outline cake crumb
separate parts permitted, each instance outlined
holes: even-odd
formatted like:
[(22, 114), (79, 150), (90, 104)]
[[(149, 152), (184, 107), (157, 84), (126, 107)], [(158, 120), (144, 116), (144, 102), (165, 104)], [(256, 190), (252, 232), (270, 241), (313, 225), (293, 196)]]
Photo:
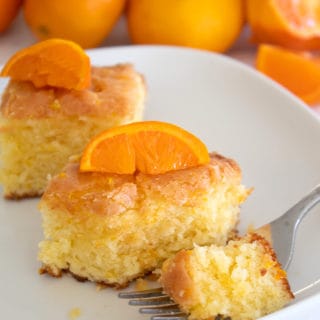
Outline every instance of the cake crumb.
[(66, 176), (66, 172), (62, 172), (58, 174), (58, 177), (61, 178), (65, 178)]
[(55, 99), (49, 106), (51, 109), (56, 110), (60, 110), (61, 108), (61, 106), (59, 100)]
[(135, 290), (137, 291), (141, 291), (148, 290), (149, 288), (148, 282), (145, 280), (141, 278), (138, 278), (135, 283)]
[(68, 315), (70, 320), (76, 320), (81, 314), (81, 312), (80, 308), (74, 307), (76, 308), (72, 308), (69, 312)]
[(159, 280), (161, 273), (161, 269), (157, 268), (159, 269), (156, 269), (152, 272), (146, 275), (145, 278), (146, 280), (154, 282)]
[(96, 283), (96, 291), (98, 292), (108, 287), (106, 284), (100, 283)]
[(253, 223), (250, 223), (247, 228), (247, 233), (253, 233), (254, 232), (256, 228)]

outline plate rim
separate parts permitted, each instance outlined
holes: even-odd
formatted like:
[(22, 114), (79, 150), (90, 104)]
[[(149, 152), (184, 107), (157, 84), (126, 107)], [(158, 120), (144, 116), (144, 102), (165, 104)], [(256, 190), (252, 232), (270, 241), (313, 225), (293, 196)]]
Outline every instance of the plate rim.
[(137, 51), (141, 50), (152, 51), (157, 51), (178, 52), (184, 54), (194, 54), (203, 55), (203, 57), (217, 59), (225, 62), (245, 71), (250, 73), (253, 76), (258, 78), (273, 88), (273, 90), (279, 91), (296, 104), (303, 110), (320, 124), (320, 114), (319, 116), (311, 109), (313, 108), (309, 106), (302, 100), (295, 95), (289, 90), (277, 82), (253, 67), (224, 53), (219, 53), (201, 49), (171, 45), (134, 44), (130, 45), (124, 45), (103, 47), (88, 49), (84, 50), (89, 56), (94, 55), (98, 52), (119, 51)]

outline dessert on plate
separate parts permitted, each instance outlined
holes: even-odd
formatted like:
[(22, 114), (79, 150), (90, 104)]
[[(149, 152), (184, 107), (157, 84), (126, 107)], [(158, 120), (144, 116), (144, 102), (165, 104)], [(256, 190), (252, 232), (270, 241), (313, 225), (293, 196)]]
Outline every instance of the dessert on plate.
[(201, 245), (215, 243), (224, 245), (237, 224), (239, 217), (239, 205), (247, 198), (248, 191), (241, 184), (241, 173), (236, 163), (217, 154), (212, 154), (210, 163), (202, 166), (170, 172), (159, 175), (150, 175), (139, 173), (132, 175), (124, 175), (90, 172), (80, 172), (78, 163), (69, 163), (64, 171), (51, 180), (40, 202), (40, 210), (42, 214), (45, 239), (40, 244), (39, 258), (43, 264), (43, 270), (54, 276), (60, 276), (62, 271), (69, 271), (78, 277), (116, 286), (124, 286), (130, 281), (160, 266), (163, 261), (181, 249), (191, 248), (196, 244)]
[(89, 66), (88, 72), (91, 79), (89, 86), (81, 89), (74, 89), (57, 87), (50, 85), (42, 86), (35, 85), (32, 81), (11, 79), (3, 93), (0, 108), (0, 181), (4, 190), (4, 196), (10, 199), (37, 196), (42, 194), (49, 178), (62, 170), (70, 156), (81, 153), (88, 141), (99, 132), (111, 127), (135, 121), (141, 120), (143, 112), (146, 90), (143, 78), (130, 64), (120, 64), (112, 66)]
[[(69, 163), (64, 170), (50, 181), (42, 197), (39, 207), (42, 214), (44, 234), (44, 239), (40, 244), (39, 258), (43, 265), (42, 272), (46, 272), (53, 276), (60, 276), (63, 271), (68, 271), (76, 277), (118, 287), (126, 286), (128, 282), (161, 266), (162, 262), (182, 249), (192, 248), (196, 245), (216, 244), (224, 245), (233, 233), (239, 218), (239, 206), (246, 198), (250, 191), (241, 184), (241, 170), (235, 161), (214, 153), (204, 159), (203, 163), (182, 169), (182, 151), (178, 154), (179, 164), (171, 159), (173, 169), (162, 173), (150, 173), (150, 166), (146, 165), (131, 173), (85, 172), (80, 170), (78, 161)], [(161, 158), (167, 161), (166, 151), (162, 148), (169, 146), (158, 127), (152, 130), (145, 136), (149, 137), (155, 132), (157, 143), (152, 146), (153, 154), (147, 153), (148, 146), (141, 148), (146, 151), (144, 164), (151, 161), (148, 157), (154, 155), (155, 163), (152, 168), (158, 166)], [(169, 154), (174, 155), (173, 146), (178, 138), (170, 137)], [(145, 127), (147, 122), (124, 126), (128, 128)], [(113, 156), (118, 159), (117, 148), (113, 148)], [(179, 140), (179, 146), (185, 146), (185, 141)], [(151, 138), (145, 140), (147, 145), (153, 142)], [(125, 139), (126, 146), (131, 144), (130, 139)], [(192, 140), (190, 144), (194, 149), (196, 143)], [(95, 146), (96, 138), (90, 144)], [(121, 130), (115, 127), (112, 132)], [(104, 148), (108, 143), (101, 142)], [(123, 132), (118, 136), (123, 139)], [(99, 157), (103, 150), (97, 153)], [(118, 139), (113, 136), (109, 139)]]
[(145, 86), (142, 76), (135, 71), (132, 65), (124, 64), (108, 67), (92, 67), (91, 76), (91, 85), (88, 89), (80, 90), (72, 90), (49, 87), (38, 89), (31, 82), (11, 80), (3, 93), (0, 112), (0, 132), (1, 164), (0, 179), (4, 189), (5, 198), (20, 198), (41, 195), (47, 183), (48, 177), (55, 175), (61, 171), (71, 155), (82, 153), (83, 148), (92, 137), (105, 129), (134, 121), (141, 120), (142, 116), (145, 96)]
[(267, 241), (262, 237), (253, 232), (241, 238), (232, 240), (225, 246), (219, 246), (215, 245), (199, 247), (198, 246), (191, 250), (182, 250), (173, 257), (165, 261), (163, 265), (160, 280), (165, 292), (179, 305), (180, 309), (189, 314), (189, 319), (213, 319), (219, 316), (223, 319), (228, 318), (235, 320), (253, 320), (277, 310), (281, 308), (292, 300), (293, 296), (285, 272), (281, 267), (277, 260), (274, 252)]

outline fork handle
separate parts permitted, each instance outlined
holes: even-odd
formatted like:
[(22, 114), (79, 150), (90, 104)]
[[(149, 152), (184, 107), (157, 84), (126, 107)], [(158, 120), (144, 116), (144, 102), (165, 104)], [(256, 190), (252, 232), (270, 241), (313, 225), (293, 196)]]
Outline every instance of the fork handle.
[(310, 192), (303, 198), (279, 218), (276, 220), (284, 220), (295, 228), (297, 228), (300, 223), (304, 217), (308, 214), (313, 207), (320, 202), (320, 184), (319, 184)]
[[(270, 225), (272, 232), (272, 237), (279, 237), (282, 239), (277, 239), (274, 244), (279, 247), (275, 248), (275, 250), (283, 254), (279, 257), (284, 261), (281, 261), (285, 270), (288, 269), (289, 266), (293, 257), (293, 253), (295, 240), (298, 227), (303, 218), (307, 215), (314, 206), (320, 202), (320, 185), (317, 185), (315, 188), (297, 203), (281, 216), (277, 219), (273, 221)], [(283, 238), (279, 233), (286, 231), (288, 232), (287, 236)], [(283, 244), (283, 239), (285, 241)]]

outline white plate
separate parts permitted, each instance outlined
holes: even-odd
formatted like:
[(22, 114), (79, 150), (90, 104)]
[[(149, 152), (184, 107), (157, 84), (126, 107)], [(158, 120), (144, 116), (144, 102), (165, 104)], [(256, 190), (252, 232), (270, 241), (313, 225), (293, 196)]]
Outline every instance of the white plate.
[[(145, 75), (148, 86), (148, 95), (146, 118), (169, 121), (180, 125), (193, 132), (204, 140), (210, 150), (215, 150), (238, 161), (243, 171), (244, 183), (256, 189), (242, 208), (240, 229), (244, 231), (248, 224), (260, 225), (280, 215), (320, 181), (320, 122), (301, 102), (279, 86), (253, 70), (229, 58), (211, 53), (171, 47), (136, 47), (130, 46), (89, 51), (93, 64), (102, 65), (124, 62), (131, 62)], [(147, 319), (134, 308), (127, 306), (127, 301), (117, 299), (117, 292), (110, 289), (97, 292), (94, 284), (78, 282), (68, 276), (58, 279), (37, 275), (39, 264), (36, 260), (37, 244), (42, 237), (40, 214), (37, 209), (38, 200), (8, 201), (0, 200), (0, 313), (2, 319), (44, 319), (49, 320), (68, 319), (68, 312), (77, 306), (81, 311), (81, 319), (125, 319)], [(316, 208), (300, 227), (295, 256), (288, 274), (293, 290), (296, 291), (320, 278), (320, 255), (318, 247), (320, 240), (320, 209)], [(318, 319), (320, 312), (320, 286), (316, 285), (311, 290), (300, 293), (292, 305), (265, 318), (267, 319)]]

